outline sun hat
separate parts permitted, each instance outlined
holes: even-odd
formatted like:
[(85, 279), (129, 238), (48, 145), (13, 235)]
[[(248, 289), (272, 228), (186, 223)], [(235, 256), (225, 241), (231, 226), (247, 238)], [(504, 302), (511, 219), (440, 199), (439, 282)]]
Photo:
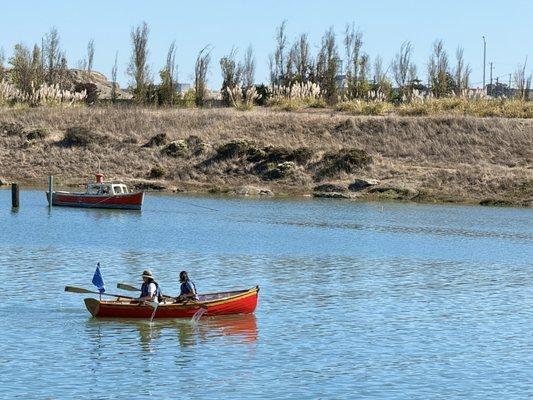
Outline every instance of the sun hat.
[(147, 278), (153, 278), (152, 272), (149, 270), (144, 270), (141, 276), (144, 278), (146, 277)]

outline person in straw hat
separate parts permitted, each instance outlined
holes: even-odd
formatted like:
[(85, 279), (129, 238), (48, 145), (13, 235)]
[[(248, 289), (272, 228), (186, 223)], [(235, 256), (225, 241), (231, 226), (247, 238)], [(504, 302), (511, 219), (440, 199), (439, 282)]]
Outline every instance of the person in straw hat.
[(140, 302), (145, 301), (158, 301), (158, 302), (162, 300), (161, 292), (158, 284), (154, 279), (151, 270), (145, 270), (142, 274), (143, 283), (141, 287), (141, 294), (138, 299)]

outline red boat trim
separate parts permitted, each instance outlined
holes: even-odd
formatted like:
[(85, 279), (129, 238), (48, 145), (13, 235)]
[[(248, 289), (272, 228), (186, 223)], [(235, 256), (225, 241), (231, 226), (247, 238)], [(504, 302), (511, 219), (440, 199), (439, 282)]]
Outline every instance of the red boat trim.
[[(81, 193), (57, 192), (53, 192), (52, 197), (52, 206), (59, 206), (77, 207), (88, 208), (103, 208), (122, 209), (141, 210), (144, 197), (144, 192), (139, 192), (127, 194), (110, 195), (110, 196), (89, 195)], [(47, 198), (49, 201), (48, 192), (47, 194)]]

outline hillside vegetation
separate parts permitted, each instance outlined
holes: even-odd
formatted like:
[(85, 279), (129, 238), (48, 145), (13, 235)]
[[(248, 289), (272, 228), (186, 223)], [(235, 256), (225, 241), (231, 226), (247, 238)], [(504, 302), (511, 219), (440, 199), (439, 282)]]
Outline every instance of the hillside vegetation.
[(141, 187), (164, 188), (171, 190), (239, 193), (287, 195), (314, 194), (318, 196), (399, 199), (422, 201), (452, 201), (531, 205), (533, 198), (533, 121), (524, 119), (485, 118), (440, 116), (417, 117), (403, 116), (353, 116), (339, 112), (284, 112), (261, 107), (245, 113), (230, 109), (171, 109), (95, 107), (53, 108), (42, 108), (0, 109), (0, 176), (8, 181), (44, 185), (48, 174), (54, 174), (59, 185), (77, 185), (92, 177), (97, 170), (99, 160), (107, 178), (124, 180)]

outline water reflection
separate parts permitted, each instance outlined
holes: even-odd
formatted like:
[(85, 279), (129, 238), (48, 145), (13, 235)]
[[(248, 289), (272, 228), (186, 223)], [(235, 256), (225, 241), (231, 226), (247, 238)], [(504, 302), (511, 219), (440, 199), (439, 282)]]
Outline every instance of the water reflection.
[(205, 343), (220, 338), (225, 338), (238, 343), (254, 343), (258, 337), (256, 317), (252, 315), (238, 315), (215, 317), (204, 317), (195, 324), (188, 319), (155, 320), (151, 323), (146, 320), (106, 318), (88, 318), (87, 323), (87, 333), (94, 347), (94, 354), (101, 354), (103, 346), (102, 341), (104, 337), (121, 336), (126, 331), (137, 330), (139, 343), (143, 352), (154, 353), (160, 345), (168, 348), (168, 343), (176, 342), (182, 349), (195, 346), (200, 343)]

